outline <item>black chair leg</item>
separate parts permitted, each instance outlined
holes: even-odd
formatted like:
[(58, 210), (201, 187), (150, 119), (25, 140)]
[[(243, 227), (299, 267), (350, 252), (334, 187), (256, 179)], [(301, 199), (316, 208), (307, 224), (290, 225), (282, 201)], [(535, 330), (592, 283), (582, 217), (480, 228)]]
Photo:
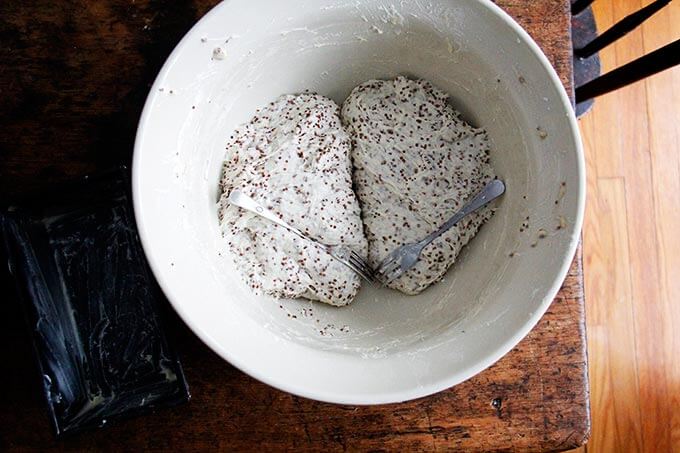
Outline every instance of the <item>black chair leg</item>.
[[(577, 15), (572, 17), (572, 36), (573, 46), (575, 49), (580, 48), (586, 45), (597, 37), (597, 29), (592, 8), (587, 8), (586, 10)], [(573, 60), (574, 76), (574, 86), (578, 87), (600, 76), (601, 72), (601, 64), (599, 54), (596, 53), (588, 58), (579, 58), (574, 56)], [(576, 114), (579, 117), (588, 112), (594, 103), (594, 99), (575, 105)]]
[(673, 0), (656, 0), (634, 13), (626, 17), (598, 37), (591, 7), (592, 0), (572, 0), (572, 34), (574, 50), (574, 71), (576, 110), (577, 116), (581, 116), (590, 109), (596, 97), (608, 93), (674, 66), (680, 64), (680, 40), (670, 44), (604, 75), (600, 77), (600, 62), (598, 52), (639, 26), (650, 17)]
[(572, 15), (577, 15), (579, 14), (592, 4), (594, 0), (577, 0), (573, 2), (572, 1), (572, 5), (571, 9)]
[(580, 48), (574, 48), (575, 55), (580, 58), (587, 58), (596, 53), (636, 28), (653, 15), (665, 6), (671, 2), (671, 0), (657, 0), (652, 3), (632, 14), (626, 17), (586, 45)]
[(680, 39), (621, 67), (616, 69), (581, 86), (576, 88), (575, 96), (577, 104), (584, 102), (601, 95), (608, 93), (674, 66), (680, 64)]

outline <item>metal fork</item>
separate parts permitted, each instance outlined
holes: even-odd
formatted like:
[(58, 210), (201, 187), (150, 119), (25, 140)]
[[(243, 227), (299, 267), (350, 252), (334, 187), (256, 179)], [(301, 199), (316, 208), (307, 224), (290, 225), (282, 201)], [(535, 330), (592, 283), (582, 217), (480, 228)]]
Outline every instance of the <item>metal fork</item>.
[(238, 190), (233, 190), (230, 194), (228, 199), (230, 203), (234, 205), (252, 212), (273, 222), (287, 229), (303, 239), (311, 242), (369, 282), (374, 282), (375, 280), (373, 271), (362, 257), (348, 247), (337, 245), (327, 245), (315, 240), (303, 233), (303, 232), (282, 220), (278, 215), (256, 202), (255, 200)]
[(400, 276), (416, 264), (423, 249), (428, 245), (455, 225), (462, 219), (471, 213), (479, 209), (498, 197), (502, 195), (505, 191), (505, 186), (503, 182), (499, 180), (494, 180), (488, 184), (456, 213), (437, 230), (418, 242), (401, 246), (389, 254), (380, 264), (378, 268), (375, 272), (375, 278), (379, 281), (386, 285)]

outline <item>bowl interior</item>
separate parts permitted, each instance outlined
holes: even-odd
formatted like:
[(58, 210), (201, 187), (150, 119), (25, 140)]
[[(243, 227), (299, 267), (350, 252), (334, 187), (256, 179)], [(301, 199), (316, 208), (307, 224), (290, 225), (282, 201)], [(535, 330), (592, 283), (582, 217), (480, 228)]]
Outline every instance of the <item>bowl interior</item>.
[[(142, 240), (155, 274), (177, 311), (202, 339), (236, 366), (273, 385), (309, 397), (339, 402), (367, 403), (405, 400), (437, 391), (464, 380), (497, 360), (524, 336), (544, 312), (557, 291), (571, 259), (580, 229), (583, 198), (583, 170), (575, 123), (563, 89), (534, 43), (491, 3), (479, 1), (402, 2), (391, 6), (379, 1), (349, 3), (326, 0), (302, 1), (294, 10), (277, 1), (230, 0), (218, 6), (193, 28), (169, 59), (153, 87), (140, 124), (134, 163), (135, 207)], [(472, 124), (486, 128), (492, 141), (491, 160), (497, 174), (508, 187), (495, 215), (466, 248), (443, 281), (416, 297), (365, 285), (352, 305), (341, 309), (301, 300), (280, 301), (254, 295), (241, 282), (219, 233), (217, 218), (218, 181), (227, 138), (233, 129), (279, 95), (312, 90), (341, 103), (355, 85), (373, 78), (392, 78), (400, 74), (427, 79), (451, 95), (451, 102)]]

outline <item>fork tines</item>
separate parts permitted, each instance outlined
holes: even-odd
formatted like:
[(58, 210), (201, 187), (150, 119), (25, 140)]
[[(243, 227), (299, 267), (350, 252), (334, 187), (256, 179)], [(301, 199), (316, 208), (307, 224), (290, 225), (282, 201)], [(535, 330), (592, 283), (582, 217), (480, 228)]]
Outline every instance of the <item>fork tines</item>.
[(380, 268), (375, 271), (374, 277), (382, 283), (386, 285), (400, 276), (403, 272), (400, 265), (400, 259), (392, 258), (387, 261), (381, 264)]
[(345, 263), (353, 270), (363, 278), (370, 282), (374, 282), (375, 278), (373, 269), (365, 262), (363, 258), (354, 251), (350, 251), (350, 253)]

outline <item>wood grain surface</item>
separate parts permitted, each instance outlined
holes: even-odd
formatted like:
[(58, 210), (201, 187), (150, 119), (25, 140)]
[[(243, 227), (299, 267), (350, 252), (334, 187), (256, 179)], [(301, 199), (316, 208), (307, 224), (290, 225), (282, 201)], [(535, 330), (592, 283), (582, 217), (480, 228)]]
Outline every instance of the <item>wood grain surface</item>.
[[(132, 420), (122, 421), (102, 430), (55, 442), (49, 428), (37, 376), (16, 302), (11, 299), (0, 305), (0, 342), (7, 346), (0, 361), (0, 450), (44, 449), (200, 449), (392, 450), (397, 451), (460, 449), (468, 451), (510, 450), (529, 451), (564, 450), (582, 445), (590, 431), (586, 361), (581, 257), (580, 250), (560, 293), (537, 327), (509, 354), (485, 372), (452, 389), (413, 402), (377, 407), (360, 407), (323, 404), (280, 392), (252, 379), (221, 360), (198, 341), (179, 320), (174, 320), (173, 331), (193, 394), (190, 404)], [(215, 1), (201, 0), (166, 3), (153, 0), (77, 2), (3, 0), (0, 4), (0, 197), (0, 202), (16, 201), (29, 192), (44, 190), (55, 182), (130, 161), (137, 121), (151, 82), (175, 43)], [(571, 92), (571, 55), (568, 0), (500, 0), (496, 2), (518, 20), (540, 44)], [(11, 286), (5, 274), (1, 285), (5, 294)]]
[[(594, 109), (581, 120), (588, 170), (588, 199), (584, 232), (589, 365), (592, 394), (593, 434), (585, 450), (589, 452), (680, 452), (680, 310), (680, 133), (680, 66), (595, 100)], [(674, 2), (638, 29), (600, 53), (605, 72), (680, 38), (680, 3)], [(594, 6), (598, 27), (603, 30), (650, 2), (637, 0), (595, 1)]]

